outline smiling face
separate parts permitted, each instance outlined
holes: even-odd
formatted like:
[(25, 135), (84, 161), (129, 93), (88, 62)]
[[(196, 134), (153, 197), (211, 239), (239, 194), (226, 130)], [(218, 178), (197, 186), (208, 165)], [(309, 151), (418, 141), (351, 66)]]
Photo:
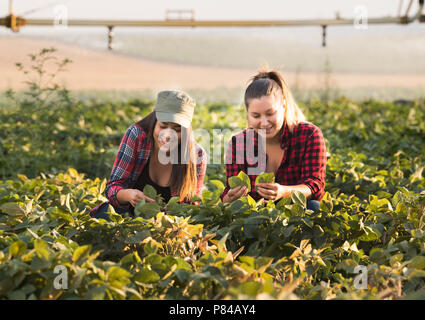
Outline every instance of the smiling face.
[(247, 116), (249, 127), (253, 128), (257, 133), (259, 129), (265, 129), (266, 139), (272, 139), (276, 137), (283, 125), (284, 121), (284, 107), (280, 99), (277, 98), (273, 95), (269, 95), (251, 99), (250, 98), (247, 110)]
[(172, 146), (176, 147), (181, 140), (181, 126), (178, 124), (170, 122), (162, 122), (158, 120), (157, 121), (154, 128), (153, 134), (154, 142), (155, 146), (153, 147), (158, 150), (162, 148), (164, 150), (170, 150)]

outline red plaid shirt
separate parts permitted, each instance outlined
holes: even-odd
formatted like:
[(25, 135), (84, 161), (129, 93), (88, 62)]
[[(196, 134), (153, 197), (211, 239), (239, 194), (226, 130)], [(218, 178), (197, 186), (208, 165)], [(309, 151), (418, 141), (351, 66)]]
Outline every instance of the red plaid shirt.
[[(119, 148), (112, 170), (111, 175), (107, 183), (104, 193), (110, 203), (116, 208), (127, 209), (130, 205), (120, 205), (117, 198), (118, 191), (122, 189), (130, 189), (134, 187), (148, 160), (152, 149), (152, 145), (147, 138), (147, 134), (140, 125), (136, 123), (129, 127), (121, 141)], [(207, 163), (206, 151), (198, 144), (196, 144), (198, 158), (197, 165), (197, 184), (196, 195), (201, 196), (203, 184)], [(93, 216), (98, 209), (103, 204), (99, 204), (89, 212)], [(179, 196), (176, 190), (171, 189), (171, 197)]]
[[(324, 192), (326, 169), (326, 148), (324, 139), (321, 130), (313, 124), (306, 122), (300, 122), (294, 129), (292, 134), (286, 126), (283, 128), (281, 136), (281, 147), (285, 150), (283, 158), (281, 163), (275, 174), (275, 182), (286, 186), (304, 184), (310, 188), (312, 193), (310, 200), (321, 200), (325, 192)], [(226, 187), (221, 196), (222, 199), (230, 189), (228, 182), (229, 178), (236, 175), (241, 171), (247, 173), (250, 178), (251, 184), (251, 192), (249, 193), (256, 201), (262, 197), (255, 191), (255, 178), (266, 169), (267, 154), (263, 151), (258, 152), (258, 134), (252, 129), (247, 129), (232, 137), (229, 142), (226, 157)], [(258, 167), (256, 174), (250, 174), (250, 170)], [(250, 148), (254, 150), (249, 153)]]

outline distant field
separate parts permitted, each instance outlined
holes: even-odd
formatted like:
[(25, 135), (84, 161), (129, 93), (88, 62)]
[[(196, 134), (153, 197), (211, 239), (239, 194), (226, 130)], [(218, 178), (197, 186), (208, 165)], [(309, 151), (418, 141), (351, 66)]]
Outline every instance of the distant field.
[[(411, 25), (407, 26), (371, 26), (365, 31), (356, 30), (351, 27), (328, 27), (327, 48), (321, 48), (321, 28), (277, 28), (177, 29), (145, 29), (115, 28), (114, 48), (115, 53), (164, 62), (236, 68), (257, 68), (266, 62), (273, 66), (292, 72), (319, 72), (325, 70), (327, 60), (333, 72), (363, 73), (402, 73), (425, 74), (425, 44), (423, 40), (425, 33), (425, 25)], [(66, 31), (54, 31), (46, 29), (21, 29), (21, 36), (36, 36), (41, 38), (75, 44), (84, 47), (105, 50), (107, 43), (106, 29), (82, 29), (70, 28)]]
[(298, 100), (308, 101), (314, 98), (332, 99), (342, 95), (354, 100), (374, 99), (388, 101), (399, 99), (417, 99), (425, 96), (425, 44), (423, 40), (425, 29), (423, 25), (369, 27), (368, 31), (360, 31), (350, 27), (339, 27), (329, 28), (326, 48), (321, 48), (321, 28), (307, 28), (185, 29), (139, 29), (119, 28), (115, 30), (114, 51), (110, 52), (106, 49), (107, 35), (105, 28), (70, 28), (64, 32), (46, 28), (23, 28), (17, 35), (0, 28), (1, 45), (10, 49), (0, 53), (0, 68), (4, 76), (0, 80), (0, 91), (11, 87), (17, 90), (23, 89), (22, 80), (18, 77), (14, 63), (26, 59), (28, 54), (44, 46), (56, 46), (62, 57), (69, 57), (74, 61), (64, 78), (64, 83), (81, 99), (124, 100), (130, 97), (153, 100), (159, 88), (181, 88), (191, 93), (200, 103), (225, 101), (236, 104), (241, 103), (246, 82), (258, 69), (266, 64), (283, 72), (285, 77)]

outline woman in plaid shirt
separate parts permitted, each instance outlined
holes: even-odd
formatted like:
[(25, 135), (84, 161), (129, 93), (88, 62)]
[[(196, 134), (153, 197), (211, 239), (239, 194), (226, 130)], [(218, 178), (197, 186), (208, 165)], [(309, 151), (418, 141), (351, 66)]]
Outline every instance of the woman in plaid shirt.
[(111, 175), (106, 185), (105, 194), (109, 201), (97, 206), (90, 211), (91, 217), (109, 219), (106, 213), (110, 203), (117, 213), (123, 214), (127, 212), (134, 216), (134, 207), (143, 199), (149, 202), (156, 202), (141, 192), (146, 184), (153, 186), (166, 202), (172, 197), (179, 197), (181, 202), (190, 202), (194, 195), (201, 196), (206, 167), (206, 154), (203, 148), (194, 140), (191, 124), (195, 103), (186, 93), (179, 91), (163, 91), (159, 93), (154, 112), (150, 113), (147, 117), (129, 127), (122, 140), (112, 170)]
[[(239, 186), (233, 189), (229, 188), (228, 179), (243, 170), (251, 179), (251, 190), (250, 195), (256, 200), (262, 198), (275, 201), (291, 195), (291, 191), (297, 190), (303, 193), (308, 200), (307, 208), (318, 211), (324, 192), (326, 169), (326, 146), (321, 130), (314, 125), (306, 121), (304, 115), (295, 102), (286, 82), (278, 72), (265, 70), (258, 73), (252, 80), (245, 92), (245, 103), (249, 128), (232, 137), (229, 142), (226, 157), (226, 165), (227, 185), (221, 196), (224, 203), (232, 202), (248, 194), (248, 188)], [(255, 177), (264, 172), (273, 172), (275, 176), (275, 184), (259, 183), (255, 186)]]

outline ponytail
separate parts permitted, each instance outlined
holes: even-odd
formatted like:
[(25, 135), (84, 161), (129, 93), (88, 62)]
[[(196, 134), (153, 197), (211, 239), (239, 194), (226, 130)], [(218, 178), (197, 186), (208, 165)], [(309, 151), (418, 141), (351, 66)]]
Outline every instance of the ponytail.
[(289, 87), (283, 77), (279, 72), (273, 70), (263, 69), (250, 79), (250, 83), (245, 92), (245, 96), (244, 100), (246, 109), (248, 109), (250, 100), (272, 95), (281, 101), (282, 105), (285, 109), (284, 114), (284, 122), (288, 127), (289, 131), (292, 132), (294, 127), (300, 122), (306, 121), (305, 115), (303, 113), (296, 103), (290, 90)]

